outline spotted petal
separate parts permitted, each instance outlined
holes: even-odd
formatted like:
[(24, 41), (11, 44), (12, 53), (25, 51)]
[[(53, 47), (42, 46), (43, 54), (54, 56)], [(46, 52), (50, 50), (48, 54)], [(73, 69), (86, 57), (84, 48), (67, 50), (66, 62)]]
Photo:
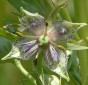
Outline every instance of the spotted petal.
[(76, 31), (85, 25), (87, 24), (85, 23), (74, 23), (63, 20), (59, 20), (57, 21), (50, 26), (49, 28), (50, 28), (48, 32), (49, 37), (50, 35), (51, 40), (56, 41), (54, 40), (64, 41), (68, 40), (72, 38), (73, 38), (74, 35)]
[(21, 10), (23, 14), (24, 15), (20, 18), (19, 19), (20, 22), (24, 28), (24, 31), (35, 34), (36, 35), (41, 35), (43, 33), (46, 26), (46, 22), (44, 18), (45, 17), (43, 17), (37, 13), (31, 13), (27, 11), (22, 8), (21, 9)]
[(46, 51), (45, 56), (45, 60), (46, 64), (50, 70), (58, 74), (62, 77), (69, 81), (69, 77), (67, 71), (67, 63), (68, 59), (66, 54), (67, 53), (57, 48), (52, 46), (51, 44), (48, 49)]
[(12, 58), (18, 58), (26, 60), (33, 56), (37, 51), (38, 49), (38, 44), (36, 44), (36, 40), (35, 40), (28, 42), (24, 43), (23, 41), (23, 43), (20, 41), (16, 42), (12, 47), (12, 49), (10, 53), (3, 58), (1, 59), (4, 60)]

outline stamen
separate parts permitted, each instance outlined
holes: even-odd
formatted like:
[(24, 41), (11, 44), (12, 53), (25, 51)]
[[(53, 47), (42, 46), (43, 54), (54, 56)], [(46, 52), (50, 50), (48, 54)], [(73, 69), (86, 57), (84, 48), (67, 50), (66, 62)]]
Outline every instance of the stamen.
[(50, 41), (51, 44), (57, 47), (63, 51), (67, 50), (63, 47), (63, 46), (55, 44), (54, 42)]
[(47, 34), (47, 29), (48, 23), (46, 21), (46, 25), (44, 33), (44, 38)]

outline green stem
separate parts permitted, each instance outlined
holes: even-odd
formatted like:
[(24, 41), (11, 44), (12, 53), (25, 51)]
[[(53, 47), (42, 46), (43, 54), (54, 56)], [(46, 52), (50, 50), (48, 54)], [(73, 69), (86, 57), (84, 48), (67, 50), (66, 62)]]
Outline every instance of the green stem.
[[(26, 71), (26, 69), (24, 68), (21, 63), (20, 60), (17, 59), (14, 59), (14, 62), (17, 67), (23, 75), (25, 75), (28, 79), (30, 79), (32, 83), (33, 82), (34, 83), (34, 85), (36, 85), (37, 82), (37, 85), (42, 85), (42, 81), (40, 79), (38, 74), (34, 72), (34, 76), (32, 77), (31, 74), (30, 74)], [(33, 78), (33, 77), (35, 77)], [(34, 82), (33, 82), (34, 81)]]
[[(30, 80), (34, 83), (34, 85), (36, 85), (35, 79), (28, 73), (22, 65), (20, 61), (21, 60), (15, 59), (14, 58), (14, 62), (17, 67), (23, 75), (24, 75)], [(33, 82), (33, 81), (34, 81), (35, 82)]]
[(43, 63), (42, 65), (43, 61), (43, 55), (42, 51), (44, 50), (40, 50), (38, 55), (37, 68), (38, 72), (41, 76), (42, 85), (45, 85), (44, 78), (43, 67)]
[(42, 73), (42, 62), (43, 56), (42, 49), (40, 49), (37, 55), (37, 70), (40, 72), (38, 73)]

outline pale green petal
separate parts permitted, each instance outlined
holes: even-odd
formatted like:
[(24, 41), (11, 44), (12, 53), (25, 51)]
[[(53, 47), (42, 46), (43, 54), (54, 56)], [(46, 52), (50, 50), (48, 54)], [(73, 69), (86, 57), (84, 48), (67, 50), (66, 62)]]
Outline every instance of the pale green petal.
[(9, 54), (8, 54), (3, 58), (0, 60), (4, 60), (14, 58), (19, 58), (25, 60), (26, 60), (32, 57), (38, 50), (38, 44), (36, 44), (36, 40), (31, 41), (23, 43), (25, 42), (23, 41), (19, 40), (21, 41), (16, 42), (13, 46), (12, 44), (12, 48)]
[(46, 22), (44, 18), (45, 17), (43, 17), (37, 13), (31, 13), (28, 11), (22, 8), (21, 7), (21, 11), (23, 15), (20, 19), (19, 17), (20, 24), (21, 23), (24, 28), (24, 31), (31, 33), (35, 35), (39, 35), (43, 34), (44, 31), (46, 26)]
[(72, 43), (67, 43), (67, 49), (70, 50), (84, 50), (88, 49), (88, 47), (86, 46), (77, 45)]
[(15, 43), (15, 45), (19, 50), (21, 54), (20, 57), (21, 55), (21, 59), (27, 60), (28, 59), (34, 55), (38, 50), (39, 45), (35, 42), (38, 42), (35, 40), (31, 40), (31, 41), (26, 37), (24, 37), (22, 38)]
[(56, 41), (56, 40), (59, 41), (66, 41), (72, 38), (73, 38), (74, 34), (81, 28), (86, 25), (88, 24), (84, 23), (74, 23), (63, 20), (59, 20), (55, 22), (49, 27), (48, 34), (49, 35), (51, 40)]
[[(69, 81), (69, 77), (67, 71), (67, 66), (68, 58), (66, 52), (59, 49), (60, 48), (53, 47), (52, 51), (53, 49), (53, 53), (51, 53), (50, 49), (47, 49), (45, 52), (45, 58), (44, 56), (46, 64), (50, 70), (56, 73), (62, 77), (63, 78), (67, 80), (68, 81)], [(54, 52), (54, 56), (53, 54)]]

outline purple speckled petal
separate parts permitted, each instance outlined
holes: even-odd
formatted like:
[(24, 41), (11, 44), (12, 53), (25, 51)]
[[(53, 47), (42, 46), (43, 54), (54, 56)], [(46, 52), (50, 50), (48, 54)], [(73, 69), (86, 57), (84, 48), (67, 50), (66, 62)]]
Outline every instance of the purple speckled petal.
[(35, 45), (36, 41), (37, 40), (32, 40), (34, 41), (27, 42), (22, 44), (21, 47), (21, 52), (22, 50), (25, 54), (28, 50), (30, 50), (33, 45)]
[(54, 61), (58, 61), (59, 60), (59, 56), (60, 56), (52, 45), (50, 45), (49, 48), (50, 48), (50, 52), (51, 56), (50, 56), (53, 60)]
[(45, 17), (43, 17), (37, 13), (31, 13), (23, 9), (22, 10), (22, 11), (24, 15), (23, 17), (19, 18), (19, 20), (21, 24), (24, 28), (25, 32), (30, 33), (31, 33), (38, 36), (42, 34), (44, 31), (46, 26), (46, 22), (44, 18)]
[(62, 77), (68, 80), (69, 80), (69, 77), (67, 71), (67, 66), (68, 58), (66, 52), (61, 50), (61, 49), (58, 48), (54, 46), (50, 45), (51, 46), (47, 49), (46, 49), (45, 53), (45, 57), (44, 57), (46, 65), (50, 70), (56, 73)]
[(34, 41), (27, 42), (20, 45), (21, 47), (20, 48), (21, 54), (21, 58), (25, 60), (29, 59), (32, 55), (33, 57), (33, 53), (34, 54), (37, 52), (38, 48), (38, 44), (36, 44), (36, 40), (32, 40)]
[(51, 40), (54, 41), (66, 41), (72, 38), (73, 38), (74, 35), (77, 30), (85, 25), (85, 22), (84, 24), (82, 23), (74, 23), (63, 20), (59, 20), (57, 21), (56, 21), (49, 27), (48, 34)]
[(14, 45), (19, 49), (20, 53), (20, 58), (26, 60), (28, 59), (37, 52), (38, 48), (38, 45), (36, 40), (28, 41), (29, 39), (25, 37), (22, 38), (16, 42), (15, 43)]
[(37, 44), (32, 47), (25, 53), (21, 56), (23, 58), (21, 59), (27, 60), (28, 59), (35, 54), (38, 50), (38, 44)]

